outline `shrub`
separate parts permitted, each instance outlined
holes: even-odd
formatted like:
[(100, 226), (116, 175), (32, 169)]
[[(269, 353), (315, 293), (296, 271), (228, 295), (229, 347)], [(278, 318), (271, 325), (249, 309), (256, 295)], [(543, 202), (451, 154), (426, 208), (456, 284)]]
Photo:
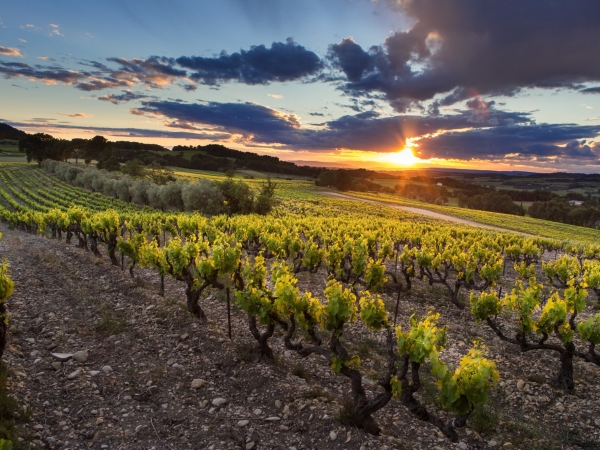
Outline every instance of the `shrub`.
[(274, 202), (274, 197), (276, 185), (269, 177), (263, 185), (254, 205), (254, 212), (264, 215), (268, 214), (272, 209)]
[(200, 211), (205, 214), (216, 215), (224, 212), (224, 195), (215, 183), (204, 179), (200, 179), (195, 183), (184, 186), (182, 190), (182, 198), (184, 205), (186, 211)]
[(161, 201), (162, 205), (166, 208), (173, 207), (180, 211), (184, 209), (182, 194), (182, 189), (185, 183), (181, 181), (174, 182), (169, 182), (160, 188), (160, 193)]
[(153, 207), (163, 209), (163, 206), (161, 194), (162, 187), (157, 185), (153, 185), (147, 190), (148, 204)]
[(245, 214), (252, 212), (254, 200), (254, 196), (249, 186), (241, 181), (235, 181), (232, 179), (228, 179), (218, 184), (218, 186), (227, 202), (226, 211), (229, 215), (238, 213)]
[(130, 192), (132, 201), (138, 204), (147, 205), (149, 204), (148, 192), (152, 184), (148, 179), (142, 179), (138, 179), (133, 182), (130, 187)]
[(115, 190), (117, 195), (120, 200), (126, 202), (130, 202), (131, 200), (130, 188), (132, 183), (131, 178), (125, 177), (116, 181), (115, 186)]

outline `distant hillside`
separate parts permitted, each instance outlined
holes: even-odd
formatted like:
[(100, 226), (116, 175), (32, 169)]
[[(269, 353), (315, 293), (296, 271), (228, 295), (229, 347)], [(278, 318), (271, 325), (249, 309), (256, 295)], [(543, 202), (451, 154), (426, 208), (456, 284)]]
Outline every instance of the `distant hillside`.
[(27, 133), (24, 132), (4, 123), (0, 123), (0, 140), (8, 139), (13, 140), (19, 140), (27, 136)]
[(143, 143), (131, 141), (114, 141), (113, 144), (113, 148), (116, 149), (140, 151), (146, 150), (151, 151), (162, 151), (166, 152), (170, 150), (160, 145), (156, 144)]

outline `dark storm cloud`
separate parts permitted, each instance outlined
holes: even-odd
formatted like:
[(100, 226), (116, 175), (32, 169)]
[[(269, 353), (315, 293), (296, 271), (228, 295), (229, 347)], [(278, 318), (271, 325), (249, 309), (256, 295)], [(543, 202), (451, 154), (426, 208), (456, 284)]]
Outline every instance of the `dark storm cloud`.
[[(514, 113), (495, 110), (492, 104), (485, 109), (481, 107), (462, 110), (457, 110), (453, 115), (441, 115), (434, 117), (428, 117), (416, 115), (405, 115), (389, 117), (381, 117), (376, 111), (368, 111), (350, 116), (344, 116), (326, 123), (325, 129), (312, 133), (308, 133), (303, 136), (311, 148), (319, 149), (343, 148), (379, 152), (396, 152), (404, 146), (408, 138), (433, 134), (449, 130), (456, 130), (486, 128), (492, 126), (498, 126), (504, 128), (512, 128), (517, 124), (531, 124), (531, 119), (527, 113)], [(291, 146), (301, 149), (306, 143), (299, 143)]]
[(367, 52), (359, 45), (355, 43), (352, 37), (343, 40), (338, 44), (334, 44), (330, 46), (329, 58), (333, 61), (335, 66), (342, 70), (345, 74), (348, 80), (352, 82), (357, 82), (361, 80), (364, 73), (372, 71), (374, 67), (374, 55)]
[(125, 90), (120, 94), (107, 94), (97, 98), (99, 100), (106, 101), (110, 102), (114, 104), (118, 104), (140, 99), (147, 98), (150, 96), (126, 90)]
[(243, 50), (230, 54), (223, 52), (217, 57), (182, 56), (175, 61), (181, 66), (194, 71), (189, 77), (204, 84), (216, 84), (222, 81), (237, 81), (251, 85), (264, 84), (276, 81), (280, 82), (291, 81), (315, 74), (321, 69), (322, 65), (320, 58), (313, 52), (296, 43), (289, 37), (285, 43), (275, 41), (269, 49), (263, 45), (252, 46), (249, 50)]
[(535, 124), (528, 113), (508, 112), (495, 109), (494, 102), (487, 103), (479, 99), (474, 99), (466, 103), (466, 108), (455, 110), (453, 114), (428, 117), (413, 115), (383, 117), (374, 111), (367, 111), (318, 124), (322, 129), (304, 129), (295, 116), (283, 114), (270, 108), (250, 103), (212, 103), (191, 104), (158, 101), (144, 102), (142, 107), (132, 110), (134, 114), (154, 116), (169, 120), (168, 127), (195, 130), (199, 127), (213, 127), (224, 132), (242, 135), (242, 142), (249, 146), (258, 145), (275, 145), (295, 150), (327, 151), (337, 149), (361, 150), (375, 152), (393, 152), (403, 148), (408, 138), (420, 137), (418, 151), (421, 158), (442, 158), (466, 160), (547, 161), (568, 160), (584, 164), (599, 164), (600, 146), (593, 141), (600, 133), (600, 126), (583, 126), (571, 124)]
[(549, 157), (559, 157), (583, 160), (592, 159), (597, 160), (600, 156), (600, 148), (595, 144), (589, 144), (586, 140), (596, 138), (600, 133), (600, 126), (585, 126), (570, 124), (530, 124), (528, 125), (503, 126), (475, 129), (471, 129), (467, 131), (452, 131), (436, 136), (422, 138), (419, 142), (420, 157), (426, 158), (479, 159), (486, 159), (493, 160), (508, 157), (526, 158)]
[(281, 142), (285, 140), (286, 133), (292, 135), (298, 132), (300, 125), (295, 116), (283, 114), (275, 110), (259, 105), (251, 103), (220, 103), (216, 102), (189, 104), (170, 101), (151, 101), (144, 102), (142, 107), (133, 109), (131, 112), (136, 115), (148, 115), (168, 118), (174, 121), (170, 126), (186, 127), (201, 124), (217, 127), (229, 133), (237, 133), (252, 137), (257, 142)]
[(588, 94), (600, 94), (600, 87), (590, 87), (592, 88), (587, 88), (580, 91), (580, 92)]
[(429, 100), (440, 94), (447, 94), (440, 104), (448, 105), (479, 94), (496, 95), (513, 95), (527, 87), (580, 89), (582, 83), (600, 81), (600, 54), (597, 50), (597, 44), (600, 40), (600, 29), (597, 20), (600, 15), (600, 2), (593, 0), (530, 2), (519, 0), (492, 1), (470, 0), (404, 0), (401, 4), (405, 12), (416, 21), (410, 30), (396, 33), (388, 38), (382, 48), (371, 48), (368, 52), (349, 39), (330, 47), (330, 60), (345, 73), (348, 81), (342, 88), (350, 95), (372, 92), (383, 93), (397, 110), (404, 110), (422, 101)]
[(249, 103), (219, 103), (215, 102), (190, 104), (168, 101), (152, 101), (143, 103), (142, 107), (130, 110), (135, 115), (154, 116), (171, 120), (169, 127), (194, 128), (198, 126), (212, 126), (227, 132), (243, 135), (248, 143), (259, 144), (278, 144), (291, 149), (326, 150), (341, 148), (379, 152), (395, 152), (405, 144), (405, 139), (446, 130), (495, 126), (509, 127), (518, 124), (530, 123), (531, 119), (527, 113), (509, 112), (496, 110), (493, 103), (470, 103), (468, 109), (457, 110), (455, 114), (435, 117), (411, 116), (380, 117), (377, 111), (365, 111), (355, 115), (348, 115), (320, 124), (324, 129), (316, 130), (303, 128), (296, 116), (282, 113), (276, 110), (260, 105)]

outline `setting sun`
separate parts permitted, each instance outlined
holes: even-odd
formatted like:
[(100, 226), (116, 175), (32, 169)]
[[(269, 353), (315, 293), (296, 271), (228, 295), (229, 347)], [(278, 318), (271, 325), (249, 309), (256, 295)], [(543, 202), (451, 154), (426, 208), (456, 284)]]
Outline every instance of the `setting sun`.
[(411, 147), (405, 147), (404, 149), (398, 152), (392, 153), (385, 155), (383, 159), (387, 162), (398, 165), (403, 166), (411, 166), (416, 163), (421, 162), (421, 159), (415, 156)]

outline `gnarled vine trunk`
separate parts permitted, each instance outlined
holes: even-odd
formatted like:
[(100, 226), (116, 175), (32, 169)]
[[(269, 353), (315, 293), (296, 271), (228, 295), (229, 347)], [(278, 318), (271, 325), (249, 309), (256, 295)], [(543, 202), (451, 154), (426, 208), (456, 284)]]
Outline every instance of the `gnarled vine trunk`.
[[(370, 400), (362, 384), (362, 375), (358, 370), (352, 369), (343, 364), (340, 373), (350, 379), (352, 392), (354, 403), (353, 407), (344, 411), (346, 421), (353, 425), (365, 430), (366, 432), (377, 435), (381, 432), (380, 428), (374, 419), (373, 414), (384, 407), (392, 399), (392, 390), (390, 381), (396, 370), (395, 365), (396, 358), (392, 331), (388, 329), (387, 339), (388, 361), (388, 373), (377, 384), (385, 389)], [(335, 332), (331, 336), (330, 346), (331, 352), (345, 360), (349, 356)]]
[(98, 248), (98, 241), (97, 234), (92, 232), (89, 236), (90, 240), (90, 248), (92, 252), (95, 256), (100, 257), (102, 256)]
[(116, 258), (117, 242), (117, 235), (113, 234), (110, 234), (108, 238), (107, 247), (107, 252), (111, 261), (111, 263), (115, 266), (119, 266), (119, 262), (117, 256)]
[[(421, 386), (419, 371), (421, 366), (420, 364), (409, 360), (409, 355), (402, 356), (403, 366), (398, 378), (399, 378), (402, 384), (402, 392), (400, 400), (403, 405), (414, 415), (420, 420), (428, 422), (435, 426), (452, 442), (458, 442), (458, 435), (455, 430), (465, 426), (470, 413), (445, 422), (435, 415), (429, 412), (426, 407), (419, 402), (413, 395), (420, 390)], [(410, 382), (408, 374), (410, 368)]]
[(575, 347), (573, 343), (565, 344), (565, 351), (560, 354), (561, 367), (556, 379), (556, 383), (563, 389), (571, 391), (575, 388), (573, 377), (574, 376), (573, 359)]
[(269, 347), (268, 342), (269, 338), (271, 338), (274, 332), (275, 328), (275, 323), (268, 325), (265, 332), (261, 333), (257, 326), (256, 316), (248, 314), (248, 322), (250, 331), (253, 336), (257, 342), (257, 349), (260, 355), (270, 360), (274, 359), (273, 350)]
[(0, 360), (1, 362), (6, 345), (8, 327), (6, 321), (5, 321), (7, 316), (6, 313), (6, 306), (3, 302), (0, 306)]

